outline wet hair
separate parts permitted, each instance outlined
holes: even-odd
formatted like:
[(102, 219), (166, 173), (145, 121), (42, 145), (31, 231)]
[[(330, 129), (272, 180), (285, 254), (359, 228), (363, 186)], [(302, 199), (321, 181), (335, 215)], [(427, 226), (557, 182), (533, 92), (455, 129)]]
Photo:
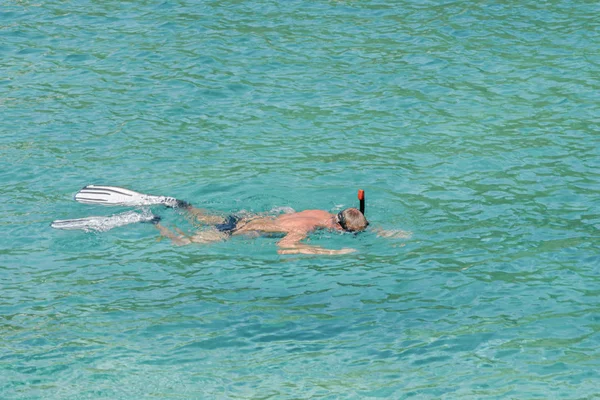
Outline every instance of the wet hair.
[(345, 231), (356, 232), (364, 230), (369, 224), (365, 217), (358, 209), (354, 208), (348, 208), (339, 212), (337, 216), (337, 221)]

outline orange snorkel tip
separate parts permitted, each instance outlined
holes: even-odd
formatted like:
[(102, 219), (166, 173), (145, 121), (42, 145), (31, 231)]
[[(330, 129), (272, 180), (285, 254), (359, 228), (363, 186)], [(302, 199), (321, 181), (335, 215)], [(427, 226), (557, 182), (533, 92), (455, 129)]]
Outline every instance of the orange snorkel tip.
[(365, 199), (364, 190), (360, 189), (358, 191), (358, 197), (360, 204), (360, 211), (364, 216), (365, 214)]

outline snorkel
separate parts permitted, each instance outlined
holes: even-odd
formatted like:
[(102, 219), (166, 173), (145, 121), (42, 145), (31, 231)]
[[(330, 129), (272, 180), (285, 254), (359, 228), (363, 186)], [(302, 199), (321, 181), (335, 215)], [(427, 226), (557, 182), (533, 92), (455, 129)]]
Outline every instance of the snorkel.
[(366, 223), (366, 225), (365, 230), (367, 226), (368, 228), (369, 223), (367, 219), (366, 221), (365, 209), (365, 195), (364, 190), (360, 189), (358, 191), (359, 206), (359, 210), (363, 215), (365, 217)]
[(360, 189), (358, 191), (358, 197), (360, 204), (359, 209), (363, 216), (365, 215), (365, 197), (364, 190)]

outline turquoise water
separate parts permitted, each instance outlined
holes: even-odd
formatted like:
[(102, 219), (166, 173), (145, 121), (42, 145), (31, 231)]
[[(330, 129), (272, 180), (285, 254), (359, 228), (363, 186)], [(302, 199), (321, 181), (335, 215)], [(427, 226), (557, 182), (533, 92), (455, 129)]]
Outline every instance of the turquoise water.
[[(1, 0), (0, 13), (0, 399), (293, 398), (590, 399), (600, 395), (600, 198), (600, 39), (599, 4), (580, 1), (517, 2), (237, 1), (23, 1)], [(413, 232), (411, 238), (378, 238), (372, 231), (357, 237), (320, 232), (310, 242), (331, 248), (354, 247), (358, 253), (336, 257), (276, 255), (275, 238), (237, 239), (208, 246), (174, 247), (147, 224), (131, 225), (100, 234), (51, 230), (50, 221), (126, 211), (74, 203), (72, 194), (89, 183), (119, 185), (143, 192), (176, 196), (217, 212), (264, 211), (277, 207), (337, 209), (356, 205), (356, 189), (366, 189), (368, 216), (375, 227)], [(173, 210), (154, 208), (168, 226), (188, 227), (184, 217)]]

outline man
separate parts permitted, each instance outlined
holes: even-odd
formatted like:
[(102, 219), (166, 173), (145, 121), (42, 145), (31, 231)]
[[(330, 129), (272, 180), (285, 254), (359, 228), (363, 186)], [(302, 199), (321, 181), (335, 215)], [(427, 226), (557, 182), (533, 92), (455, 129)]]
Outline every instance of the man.
[(225, 218), (208, 214), (201, 210), (192, 207), (186, 204), (183, 208), (199, 222), (213, 227), (189, 236), (180, 231), (176, 234), (159, 223), (155, 223), (162, 235), (171, 239), (176, 245), (186, 245), (192, 243), (206, 243), (223, 240), (231, 236), (254, 234), (269, 234), (278, 233), (286, 235), (277, 244), (279, 248), (278, 254), (323, 254), (332, 255), (353, 253), (354, 249), (347, 248), (339, 250), (332, 250), (300, 243), (309, 233), (319, 229), (324, 229), (353, 232), (361, 232), (368, 226), (368, 222), (361, 211), (355, 208), (348, 208), (336, 214), (321, 210), (309, 210), (280, 215), (276, 217), (252, 216), (240, 218), (235, 216)]
[(359, 190), (360, 209), (348, 208), (336, 214), (321, 210), (309, 210), (274, 216), (255, 215), (247, 216), (239, 216), (233, 215), (226, 218), (213, 215), (193, 207), (187, 202), (171, 197), (150, 195), (137, 192), (122, 187), (99, 185), (87, 185), (75, 195), (75, 200), (81, 203), (111, 206), (133, 206), (137, 207), (159, 205), (181, 209), (201, 224), (208, 225), (208, 229), (201, 230), (193, 235), (187, 235), (179, 230), (172, 231), (160, 224), (160, 218), (148, 212), (144, 213), (129, 212), (107, 217), (90, 217), (75, 219), (54, 221), (51, 226), (58, 229), (76, 229), (105, 231), (115, 227), (138, 222), (153, 222), (163, 236), (170, 238), (176, 245), (186, 245), (192, 243), (206, 243), (223, 240), (235, 235), (257, 235), (284, 234), (283, 238), (277, 243), (280, 254), (347, 254), (356, 250), (347, 248), (336, 251), (302, 243), (309, 233), (319, 229), (355, 232), (363, 231), (369, 224), (364, 215), (365, 204), (364, 191)]

